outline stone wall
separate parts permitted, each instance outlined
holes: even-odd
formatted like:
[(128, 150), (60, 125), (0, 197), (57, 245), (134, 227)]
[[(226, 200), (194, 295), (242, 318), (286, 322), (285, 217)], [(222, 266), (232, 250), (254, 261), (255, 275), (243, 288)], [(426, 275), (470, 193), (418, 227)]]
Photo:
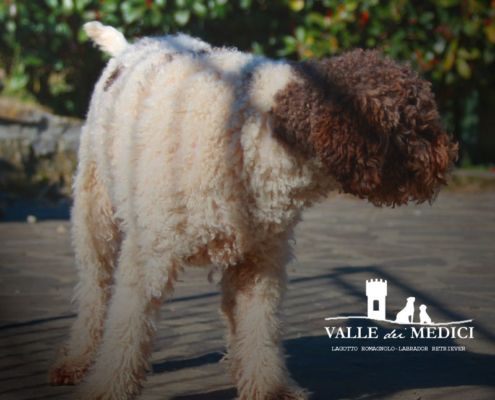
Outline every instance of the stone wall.
[(24, 109), (13, 112), (0, 102), (0, 189), (7, 190), (35, 187), (41, 188), (47, 185), (55, 186), (65, 195), (70, 194), (70, 187), (77, 163), (77, 151), (81, 129), (84, 122), (76, 119), (56, 116), (40, 109)]

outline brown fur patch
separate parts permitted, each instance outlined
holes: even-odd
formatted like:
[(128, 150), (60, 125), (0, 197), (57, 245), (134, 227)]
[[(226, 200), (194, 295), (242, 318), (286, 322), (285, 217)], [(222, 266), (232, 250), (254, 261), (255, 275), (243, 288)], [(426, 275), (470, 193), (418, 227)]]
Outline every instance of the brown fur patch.
[(118, 66), (112, 73), (109, 77), (105, 83), (104, 88), (105, 93), (112, 85), (121, 74), (122, 72), (123, 67), (122, 66)]
[(272, 111), (275, 136), (295, 146), (310, 157), (317, 156), (321, 158), (333, 176), (342, 184), (344, 191), (369, 200), (376, 205), (399, 205), (412, 201), (422, 202), (434, 199), (441, 185), (446, 184), (446, 176), (452, 168), (452, 161), (457, 157), (457, 145), (451, 143), (439, 123), (439, 116), (430, 85), (419, 78), (409, 65), (401, 65), (388, 58), (382, 58), (377, 51), (356, 50), (340, 56), (318, 62), (310, 62), (294, 65), (294, 69), (300, 80), (292, 82), (276, 96), (276, 105)]

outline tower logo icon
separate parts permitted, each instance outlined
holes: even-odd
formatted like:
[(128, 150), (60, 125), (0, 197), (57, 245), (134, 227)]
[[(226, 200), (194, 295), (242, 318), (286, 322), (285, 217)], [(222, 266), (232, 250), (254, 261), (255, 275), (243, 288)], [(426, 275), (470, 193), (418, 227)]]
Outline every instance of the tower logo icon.
[(368, 311), (367, 315), (369, 319), (382, 320), (386, 320), (386, 307), (387, 285), (387, 281), (380, 279), (371, 279), (366, 281), (366, 293), (368, 300)]

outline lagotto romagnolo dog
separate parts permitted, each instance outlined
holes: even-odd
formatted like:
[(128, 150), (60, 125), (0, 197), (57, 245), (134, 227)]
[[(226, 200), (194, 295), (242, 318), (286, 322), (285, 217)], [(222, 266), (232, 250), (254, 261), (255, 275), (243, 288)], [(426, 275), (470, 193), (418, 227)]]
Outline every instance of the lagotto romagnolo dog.
[(287, 369), (282, 347), (280, 307), (286, 284), (285, 264), (291, 259), (290, 238), (303, 209), (334, 191), (349, 193), (378, 205), (399, 205), (412, 201), (432, 201), (445, 180), (458, 150), (439, 125), (439, 116), (430, 87), (410, 67), (380, 56), (376, 51), (357, 50), (329, 59), (299, 63), (272, 60), (226, 48), (217, 48), (185, 35), (141, 39), (130, 45), (116, 29), (92, 21), (84, 26), (89, 37), (112, 57), (95, 88), (80, 145), (78, 170), (74, 185), (73, 236), (80, 281), (74, 293), (79, 312), (68, 340), (49, 372), (49, 381), (56, 385), (81, 383), (75, 397), (85, 400), (132, 400), (140, 393), (151, 353), (156, 320), (165, 296), (171, 293), (180, 271), (187, 266), (209, 267), (221, 272), (221, 313), (227, 326), (228, 365), (241, 400), (306, 399), (309, 395), (292, 380)]

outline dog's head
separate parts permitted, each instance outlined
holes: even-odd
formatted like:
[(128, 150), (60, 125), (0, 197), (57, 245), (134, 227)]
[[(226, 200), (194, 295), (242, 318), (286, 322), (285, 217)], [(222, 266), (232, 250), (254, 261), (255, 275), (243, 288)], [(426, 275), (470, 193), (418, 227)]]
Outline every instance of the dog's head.
[(410, 302), (415, 302), (415, 297), (410, 297), (408, 298), (407, 299), (408, 304)]
[(376, 205), (399, 205), (412, 201), (421, 202), (434, 200), (440, 187), (446, 184), (446, 178), (457, 155), (457, 145), (453, 144), (439, 123), (439, 116), (430, 84), (419, 78), (409, 65), (401, 65), (388, 58), (384, 58), (376, 51), (355, 50), (340, 56), (317, 62), (300, 63), (294, 66), (298, 78), (277, 95), (273, 113), (275, 134), (282, 139), (294, 144), (307, 154), (320, 157), (332, 175), (341, 183), (343, 191), (368, 200)]
[(419, 309), (423, 311), (426, 310), (427, 306), (426, 305), (422, 305), (418, 308), (421, 308)]

